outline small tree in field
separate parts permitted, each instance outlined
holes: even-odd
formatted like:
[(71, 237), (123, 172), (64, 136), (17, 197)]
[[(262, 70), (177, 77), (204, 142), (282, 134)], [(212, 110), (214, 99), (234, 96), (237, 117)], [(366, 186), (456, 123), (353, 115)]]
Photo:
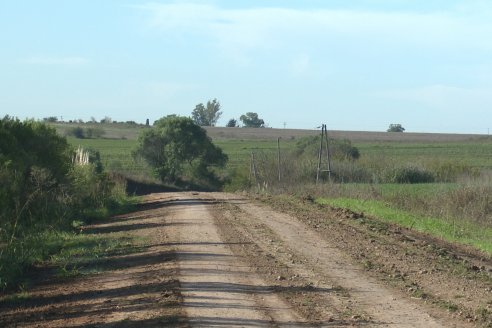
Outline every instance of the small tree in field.
[(252, 112), (248, 112), (240, 117), (240, 119), (243, 123), (244, 127), (248, 127), (257, 128), (264, 127), (264, 120), (259, 118), (257, 113)]
[(224, 167), (227, 161), (227, 156), (223, 153), (221, 149), (214, 145), (204, 129), (194, 123), (192, 119), (173, 115), (162, 118), (158, 120), (154, 123), (155, 129), (144, 130), (139, 137), (138, 142), (138, 146), (134, 154), (140, 156), (147, 161), (154, 170), (157, 176), (164, 182), (179, 184), (185, 181), (190, 181), (206, 187), (218, 187), (220, 184), (219, 180), (211, 169), (212, 166), (220, 167)]
[(227, 124), (226, 127), (237, 127), (237, 120), (236, 120), (233, 118), (234, 119), (230, 119)]
[(43, 118), (43, 121), (53, 123), (58, 122), (58, 118), (55, 116), (49, 116), (51, 117), (47, 117)]
[(401, 124), (390, 124), (389, 128), (388, 128), (387, 132), (403, 132), (405, 131), (405, 127), (404, 129)]
[(207, 102), (206, 107), (201, 103), (196, 106), (192, 113), (192, 118), (195, 123), (200, 126), (215, 126), (222, 113), (220, 110), (221, 106), (217, 98)]

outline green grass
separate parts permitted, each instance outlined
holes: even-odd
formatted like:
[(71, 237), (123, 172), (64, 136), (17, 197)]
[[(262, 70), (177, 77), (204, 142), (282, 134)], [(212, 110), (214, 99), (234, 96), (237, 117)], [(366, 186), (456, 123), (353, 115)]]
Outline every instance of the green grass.
[[(14, 297), (21, 299), (29, 296), (26, 291), (31, 283), (28, 277), (24, 273), (32, 265), (47, 265), (56, 267), (58, 277), (66, 278), (100, 272), (104, 269), (91, 264), (95, 261), (106, 256), (129, 254), (137, 251), (142, 241), (128, 235), (122, 234), (100, 235), (87, 235), (64, 232), (45, 232), (24, 240), (22, 245), (18, 244), (13, 252), (4, 252), (0, 258), (0, 270), (3, 276), (1, 282), (4, 289), (20, 288), (21, 292)], [(33, 242), (35, 247), (30, 246)]]
[(76, 148), (80, 146), (86, 149), (91, 148), (100, 152), (102, 162), (105, 169), (115, 171), (139, 175), (147, 175), (151, 173), (147, 165), (143, 162), (134, 160), (132, 156), (132, 151), (137, 147), (137, 140), (109, 139), (79, 139), (72, 137), (68, 137), (67, 140)]
[(133, 196), (117, 202), (112, 208), (93, 209), (89, 212), (91, 216), (73, 220), (70, 229), (61, 227), (57, 230), (52, 228), (44, 229), (32, 229), (23, 232), (23, 237), (16, 239), (10, 245), (5, 244), (0, 247), (0, 290), (5, 289), (11, 290), (17, 288), (23, 291), (29, 284), (27, 273), (33, 265), (46, 265), (58, 267), (58, 273), (62, 276), (72, 276), (84, 273), (94, 272), (94, 268), (85, 267), (87, 263), (104, 256), (124, 254), (134, 252), (142, 241), (125, 232), (100, 235), (79, 233), (82, 225), (88, 220), (92, 222), (102, 222), (110, 216), (131, 212), (139, 200)]
[(447, 192), (459, 188), (459, 184), (455, 183), (435, 183), (413, 184), (378, 184), (356, 183), (347, 183), (336, 185), (339, 189), (338, 193), (349, 198), (359, 198), (357, 197), (366, 195), (368, 197), (361, 197), (361, 199), (365, 199), (374, 197), (370, 194), (375, 194), (384, 199), (389, 199), (396, 196), (403, 195), (406, 197), (422, 197), (433, 196), (439, 193)]
[[(360, 133), (354, 132), (353, 136), (356, 140), (353, 145), (360, 149), (361, 157), (358, 162), (363, 166), (372, 167), (389, 164), (396, 165), (423, 163), (428, 166), (447, 169), (447, 164), (457, 168), (461, 166), (482, 169), (492, 169), (492, 138), (483, 137), (460, 141), (446, 141), (441, 138), (436, 139), (436, 142), (431, 142), (435, 136), (430, 133), (424, 142), (402, 141), (398, 139), (387, 141), (374, 141), (378, 134), (367, 133), (362, 141)], [(222, 148), (230, 160), (228, 166), (232, 168), (249, 168), (251, 152), (276, 153), (277, 145), (276, 137), (282, 137), (281, 142), (282, 153), (293, 148), (298, 138), (307, 134), (304, 130), (261, 129), (234, 129), (208, 128), (215, 144)], [(76, 139), (72, 137), (68, 138), (69, 142), (75, 146), (90, 147), (100, 151), (103, 163), (107, 169), (126, 172), (149, 174), (149, 170), (144, 163), (134, 161), (130, 154), (137, 144), (136, 137), (146, 127), (123, 124), (82, 124), (83, 128), (92, 127), (105, 129), (104, 139)], [(67, 129), (78, 124), (58, 123), (53, 125), (62, 136)], [(405, 134), (408, 138), (412, 141), (412, 134)], [(308, 131), (310, 135), (316, 132)], [(351, 134), (348, 132), (349, 139)]]
[(33, 265), (47, 265), (57, 267), (59, 276), (68, 277), (88, 273), (93, 273), (100, 270), (96, 267), (92, 266), (91, 262), (103, 257), (126, 254), (137, 251), (143, 241), (132, 236), (128, 233), (98, 234), (81, 234), (73, 232), (51, 231), (38, 233), (34, 233), (18, 242), (3, 250), (0, 256), (0, 272), (2, 276), (0, 280), (1, 288), (9, 289), (18, 287), (22, 290), (29, 286), (29, 280), (24, 273)]
[(379, 188), (383, 198), (388, 197), (394, 196), (402, 193), (409, 196), (431, 196), (437, 193), (446, 192), (455, 189), (459, 187), (459, 185), (455, 183), (428, 183), (424, 184), (380, 184), (376, 186)]
[[(266, 140), (239, 140), (233, 139), (227, 140), (223, 139), (214, 140), (214, 144), (220, 147), (229, 157), (228, 167), (233, 168), (244, 167), (249, 168), (251, 157), (251, 153), (253, 152), (257, 154), (263, 152), (268, 154), (277, 153), (277, 141), (272, 139)], [(281, 140), (280, 146), (282, 152), (292, 149), (296, 141), (288, 140)]]
[(138, 251), (139, 247), (144, 241), (134, 237), (127, 233), (118, 233), (116, 234), (91, 235), (77, 234), (65, 235), (60, 238), (61, 242), (59, 244), (60, 248), (58, 252), (50, 256), (48, 263), (55, 265), (59, 268), (58, 273), (60, 276), (67, 277), (83, 274), (97, 273), (103, 269), (92, 263), (101, 258), (105, 257), (128, 254)]
[(346, 198), (328, 199), (319, 198), (317, 202), (340, 208), (347, 208), (353, 211), (362, 212), (367, 215), (380, 219), (386, 222), (395, 223), (405, 227), (428, 233), (434, 236), (448, 241), (460, 243), (473, 246), (492, 256), (492, 229), (488, 228), (468, 222), (460, 221), (450, 221), (440, 218), (422, 216), (406, 211), (396, 209), (381, 201), (371, 200), (362, 200)]
[(369, 142), (358, 142), (354, 144), (360, 151), (362, 155), (360, 160), (372, 160), (377, 159), (382, 162), (395, 161), (405, 163), (425, 162), (429, 163), (446, 162), (451, 162), (456, 165), (463, 165), (472, 167), (492, 169), (492, 140), (488, 138), (473, 140), (466, 142), (411, 143), (393, 142), (381, 142), (377, 143)]

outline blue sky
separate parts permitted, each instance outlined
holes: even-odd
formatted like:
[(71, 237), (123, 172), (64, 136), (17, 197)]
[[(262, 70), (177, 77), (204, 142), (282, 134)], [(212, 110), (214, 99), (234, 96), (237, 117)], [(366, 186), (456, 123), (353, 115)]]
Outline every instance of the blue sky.
[(390, 123), (400, 123), (410, 132), (445, 132), (486, 134), (492, 123), (492, 1), (416, 0), (362, 0), (358, 1), (302, 0), (223, 1), (49, 0), (38, 1), (14, 0), (0, 2), (0, 107), (2, 112), (19, 118), (57, 116), (66, 120), (110, 117), (119, 121), (134, 120), (143, 123), (147, 117), (152, 121), (169, 114), (190, 115), (196, 104), (217, 97), (224, 111), (219, 126), (249, 111), (257, 112), (270, 127), (313, 128), (325, 123), (333, 130), (384, 131)]

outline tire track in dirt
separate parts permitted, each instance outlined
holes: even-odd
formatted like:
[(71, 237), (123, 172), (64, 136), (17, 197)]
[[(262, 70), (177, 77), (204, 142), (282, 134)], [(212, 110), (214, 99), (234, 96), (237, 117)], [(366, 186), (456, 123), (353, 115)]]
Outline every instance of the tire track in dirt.
[(181, 294), (183, 298), (183, 307), (186, 312), (189, 324), (194, 327), (214, 327), (218, 326), (235, 327), (304, 327), (311, 326), (304, 320), (285, 302), (276, 295), (274, 288), (263, 281), (250, 269), (249, 265), (233, 254), (230, 249), (230, 244), (223, 241), (219, 235), (212, 215), (210, 210), (213, 206), (213, 202), (188, 194), (174, 194), (173, 209), (168, 215), (168, 221), (171, 227), (168, 233), (172, 239), (177, 257), (179, 268), (179, 277)]
[[(248, 234), (245, 229), (256, 236), (260, 235), (257, 228), (263, 226), (262, 230), (269, 229), (279, 242), (280, 248), (284, 250), (276, 254), (294, 252), (300, 260), (300, 266), (289, 263), (290, 273), (299, 272), (318, 288), (329, 288), (338, 285), (350, 294), (349, 300), (339, 297), (338, 301), (331, 296), (331, 303), (350, 309), (350, 313), (356, 313), (351, 317), (361, 324), (367, 324), (371, 326), (408, 327), (451, 327), (464, 326), (464, 323), (451, 320), (447, 317), (435, 318), (435, 311), (429, 312), (425, 306), (408, 298), (404, 298), (401, 293), (392, 291), (374, 278), (368, 277), (361, 266), (353, 264), (353, 260), (316, 232), (291, 216), (279, 213), (265, 206), (259, 206), (245, 200), (239, 201), (227, 200), (236, 196), (222, 194), (215, 194), (218, 199), (225, 199), (227, 203), (235, 203), (236, 209), (229, 208), (230, 212), (229, 216), (236, 216), (236, 220), (228, 224), (242, 235)], [(312, 272), (311, 276), (305, 274), (306, 266)], [(242, 222), (243, 229), (237, 227)], [(278, 260), (283, 257), (277, 256)], [(327, 298), (326, 294), (322, 296)]]

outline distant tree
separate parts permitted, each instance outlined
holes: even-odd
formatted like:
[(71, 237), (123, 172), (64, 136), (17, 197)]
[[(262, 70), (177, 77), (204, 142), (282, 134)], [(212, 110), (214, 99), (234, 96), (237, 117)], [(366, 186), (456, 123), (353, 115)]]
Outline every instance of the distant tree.
[(192, 113), (192, 118), (195, 123), (200, 126), (215, 126), (222, 113), (220, 110), (221, 106), (217, 98), (207, 102), (206, 107), (201, 103), (196, 106)]
[(51, 117), (47, 117), (43, 118), (43, 121), (53, 123), (58, 121), (58, 118), (55, 116), (49, 116)]
[(91, 117), (90, 122), (93, 123), (97, 123), (96, 118), (92, 116)]
[(168, 116), (158, 120), (154, 123), (155, 129), (144, 129), (139, 136), (137, 149), (134, 151), (134, 155), (139, 156), (146, 160), (154, 170), (157, 176), (164, 182), (180, 184), (187, 180), (209, 188), (218, 187), (220, 184), (219, 180), (211, 168), (212, 166), (219, 167), (224, 167), (227, 161), (227, 155), (224, 154), (221, 149), (214, 145), (211, 140), (207, 135), (205, 130), (193, 122), (191, 118), (176, 116)]
[(227, 127), (237, 127), (237, 120), (236, 120), (233, 118), (229, 120), (226, 126)]
[(95, 128), (91, 127), (85, 128), (85, 129), (79, 126), (77, 126), (67, 130), (65, 133), (65, 136), (72, 136), (79, 139), (96, 139), (101, 138), (105, 135), (105, 130), (101, 128), (97, 127)]
[(148, 118), (147, 117), (145, 125), (148, 126), (150, 126), (150, 122)]
[(263, 127), (265, 126), (264, 120), (259, 118), (257, 113), (251, 112), (246, 113), (246, 114), (241, 116), (240, 119), (243, 123), (243, 126), (246, 127), (258, 128)]
[(101, 119), (100, 123), (104, 124), (108, 124), (112, 123), (112, 121), (111, 117), (106, 116), (102, 119)]
[(72, 136), (79, 139), (83, 139), (86, 137), (84, 129), (82, 127), (76, 126), (78, 127), (75, 127), (68, 129), (65, 133), (66, 136)]
[(100, 128), (90, 128), (90, 127), (85, 129), (85, 137), (91, 139), (96, 139), (101, 138), (105, 135), (106, 131), (104, 129)]
[(389, 128), (388, 128), (387, 132), (404, 132), (405, 130), (402, 126), (401, 124), (390, 124)]

